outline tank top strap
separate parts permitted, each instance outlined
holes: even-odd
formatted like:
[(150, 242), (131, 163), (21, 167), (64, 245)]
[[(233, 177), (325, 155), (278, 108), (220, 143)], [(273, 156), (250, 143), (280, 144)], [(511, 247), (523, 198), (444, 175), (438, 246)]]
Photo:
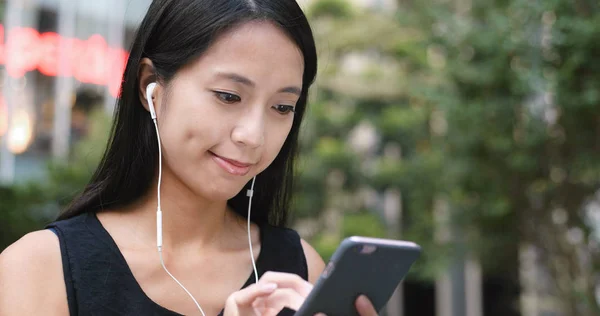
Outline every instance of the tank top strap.
[(268, 271), (273, 271), (297, 274), (305, 280), (308, 280), (308, 271), (306, 259), (299, 234), (294, 230), (289, 228), (277, 227), (269, 225), (264, 225), (260, 228), (264, 231), (261, 235), (265, 236), (262, 241), (261, 256), (265, 260), (261, 260), (262, 265), (257, 268), (261, 275)]
[(168, 310), (150, 300), (145, 294), (135, 279), (119, 249), (97, 218), (95, 213), (85, 213), (69, 219), (55, 222), (46, 227), (56, 232), (60, 240), (62, 261), (70, 315), (145, 315), (176, 316), (180, 314)]

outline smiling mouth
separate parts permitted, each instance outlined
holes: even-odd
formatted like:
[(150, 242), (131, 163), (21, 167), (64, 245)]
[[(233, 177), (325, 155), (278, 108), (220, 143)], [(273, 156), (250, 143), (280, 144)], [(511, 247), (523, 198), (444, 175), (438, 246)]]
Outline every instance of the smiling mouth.
[(250, 171), (250, 167), (254, 164), (244, 163), (226, 158), (209, 151), (214, 162), (227, 172), (233, 175), (242, 176), (246, 175)]

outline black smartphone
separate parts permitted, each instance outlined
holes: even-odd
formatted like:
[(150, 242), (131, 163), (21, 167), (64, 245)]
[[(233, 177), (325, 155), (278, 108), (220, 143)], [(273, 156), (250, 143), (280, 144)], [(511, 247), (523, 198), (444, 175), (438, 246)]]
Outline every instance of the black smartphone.
[(378, 312), (384, 307), (401, 281), (405, 278), (414, 262), (420, 257), (421, 247), (413, 242), (353, 236), (345, 239), (337, 249), (309, 295), (295, 316), (313, 316), (317, 313), (324, 313), (328, 316), (358, 316), (355, 306), (355, 302), (359, 295), (366, 295), (371, 301)]

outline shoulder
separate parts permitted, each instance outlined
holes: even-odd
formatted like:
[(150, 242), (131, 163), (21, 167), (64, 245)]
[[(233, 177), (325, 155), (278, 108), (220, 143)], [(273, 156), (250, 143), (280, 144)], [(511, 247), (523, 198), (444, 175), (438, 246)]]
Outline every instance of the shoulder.
[(32, 315), (36, 314), (57, 315), (68, 315), (68, 309), (65, 285), (63, 275), (62, 264), (59, 240), (55, 234), (47, 229), (30, 233), (26, 235), (3, 251), (0, 255), (0, 315)]
[[(59, 240), (57, 236), (52, 232), (48, 230), (42, 230), (27, 234), (4, 250), (0, 255), (0, 275), (3, 281), (12, 279), (18, 277), (24, 280), (28, 280), (36, 277), (47, 276), (55, 271), (51, 268), (61, 268), (57, 270), (62, 273), (62, 267)], [(0, 282), (1, 285), (5, 282)]]
[(308, 270), (309, 282), (313, 284), (317, 281), (323, 271), (325, 267), (325, 263), (320, 255), (308, 242), (301, 238), (301, 243), (307, 262)]

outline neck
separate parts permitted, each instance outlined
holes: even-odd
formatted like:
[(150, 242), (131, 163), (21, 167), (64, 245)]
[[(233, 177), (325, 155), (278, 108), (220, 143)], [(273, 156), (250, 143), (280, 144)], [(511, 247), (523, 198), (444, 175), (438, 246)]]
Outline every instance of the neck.
[[(227, 201), (214, 201), (199, 197), (183, 184), (163, 175), (161, 189), (162, 230), (163, 240), (163, 250), (170, 252), (189, 247), (195, 248), (200, 247), (204, 248), (214, 244), (219, 240), (225, 230), (226, 224), (232, 220), (231, 212), (228, 212)], [(153, 240), (156, 244), (157, 190), (156, 181), (141, 202), (133, 207), (131, 211), (135, 214), (138, 223), (135, 224), (143, 235), (145, 240)]]

